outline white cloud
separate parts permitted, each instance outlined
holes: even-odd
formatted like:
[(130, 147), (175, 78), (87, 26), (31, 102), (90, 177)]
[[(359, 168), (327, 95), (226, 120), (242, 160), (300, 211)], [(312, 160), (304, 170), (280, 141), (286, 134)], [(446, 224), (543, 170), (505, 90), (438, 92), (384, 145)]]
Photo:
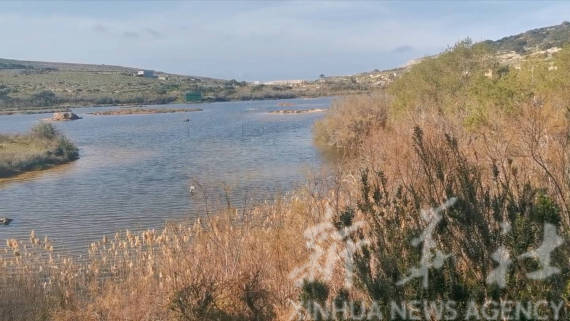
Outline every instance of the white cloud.
[(447, 2), (434, 3), (346, 2), (248, 2), (244, 3), (228, 2), (198, 3), (194, 2), (120, 3), (119, 7), (104, 6), (99, 3), (64, 3), (59, 5), (53, 4), (46, 10), (6, 10), (0, 14), (0, 28), (11, 31), (4, 35), (1, 56), (14, 58), (112, 64), (146, 67), (173, 72), (228, 78), (242, 78), (262, 80), (284, 78), (315, 78), (319, 73), (332, 74), (353, 73), (378, 68), (390, 68), (418, 55), (432, 54), (467, 36), (479, 40), (507, 35), (533, 27), (559, 23), (570, 6), (565, 3), (554, 3), (535, 8), (539, 5), (511, 3), (511, 7), (503, 3), (472, 3), (462, 4)]

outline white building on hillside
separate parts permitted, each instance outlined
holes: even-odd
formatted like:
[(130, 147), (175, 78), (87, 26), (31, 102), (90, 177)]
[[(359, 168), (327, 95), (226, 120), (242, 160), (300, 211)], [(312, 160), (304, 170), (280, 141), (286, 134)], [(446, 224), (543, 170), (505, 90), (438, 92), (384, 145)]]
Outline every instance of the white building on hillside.
[(274, 80), (276, 81), (271, 81), (265, 82), (262, 84), (269, 85), (301, 85), (305, 83), (305, 80)]

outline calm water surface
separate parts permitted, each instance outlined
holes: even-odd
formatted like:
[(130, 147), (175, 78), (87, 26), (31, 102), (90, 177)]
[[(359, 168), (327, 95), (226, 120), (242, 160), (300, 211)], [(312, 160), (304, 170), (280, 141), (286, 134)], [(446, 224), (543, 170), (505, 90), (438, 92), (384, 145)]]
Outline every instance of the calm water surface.
[[(291, 190), (303, 182), (305, 171), (318, 166), (320, 162), (318, 153), (312, 143), (311, 125), (324, 114), (314, 113), (290, 115), (268, 114), (269, 111), (286, 108), (304, 109), (329, 107), (330, 98), (271, 101), (233, 102), (192, 105), (205, 109), (201, 112), (143, 115), (113, 116), (94, 116), (86, 114), (96, 109), (84, 108), (75, 110), (83, 119), (76, 121), (55, 123), (56, 127), (76, 143), (80, 150), (80, 160), (46, 171), (26, 174), (15, 179), (0, 182), (0, 215), (15, 219), (10, 226), (0, 226), (0, 245), (8, 238), (27, 238), (31, 230), (35, 230), (37, 235), (51, 237), (58, 249), (74, 251), (85, 248), (91, 241), (99, 239), (104, 235), (127, 229), (136, 230), (161, 227), (167, 221), (181, 220), (204, 215), (204, 199), (199, 192), (189, 194), (189, 185), (204, 185), (210, 203), (221, 200), (226, 189), (233, 205), (238, 206), (246, 201), (253, 202), (271, 198), (277, 194)], [(50, 114), (0, 116), (0, 133), (24, 132)], [(190, 107), (187, 105), (167, 105), (152, 108)], [(278, 107), (281, 102), (294, 103), (295, 107)]]

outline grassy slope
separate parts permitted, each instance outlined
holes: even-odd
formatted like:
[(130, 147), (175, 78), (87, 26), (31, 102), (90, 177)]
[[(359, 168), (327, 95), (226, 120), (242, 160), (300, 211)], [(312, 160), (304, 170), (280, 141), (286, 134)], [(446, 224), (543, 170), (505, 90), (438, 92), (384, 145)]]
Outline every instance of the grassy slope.
[(25, 135), (0, 135), (0, 178), (12, 176), (28, 171), (43, 169), (56, 165), (66, 163), (74, 160), (78, 158), (78, 152), (76, 147), (62, 135), (56, 131), (52, 125), (42, 123), (33, 128), (31, 132)]
[[(405, 68), (383, 71), (374, 71), (348, 76), (323, 77), (314, 81), (308, 81), (301, 85), (259, 85), (231, 80), (223, 80), (201, 77), (156, 73), (168, 77), (168, 81), (155, 78), (141, 78), (133, 77), (133, 73), (139, 69), (116, 66), (24, 61), (0, 59), (0, 112), (51, 109), (58, 107), (86, 105), (135, 104), (156, 104), (174, 102), (184, 102), (185, 93), (192, 91), (200, 91), (205, 101), (241, 100), (324, 96), (363, 93), (372, 89), (384, 88), (401, 75)], [(538, 29), (498, 40), (483, 42), (498, 52), (512, 51), (524, 55), (541, 50), (562, 46), (570, 41), (570, 23), (564, 23), (560, 25)]]
[(496, 41), (485, 41), (496, 50), (501, 51), (514, 51), (520, 54), (530, 53), (537, 50), (544, 50), (555, 47), (561, 47), (568, 43), (570, 38), (570, 22), (564, 22), (559, 25), (535, 29), (519, 34), (502, 38)]
[(133, 76), (137, 69), (117, 66), (37, 62), (0, 59), (0, 112), (7, 113), (12, 111), (49, 110), (59, 107), (89, 105), (132, 104), (156, 104), (174, 102), (184, 102), (184, 95), (190, 91), (200, 91), (204, 101), (215, 101), (310, 97), (361, 93), (374, 88), (382, 87), (394, 79), (401, 70), (378, 71), (350, 76), (341, 76), (325, 77), (299, 85), (271, 84), (253, 84), (231, 80), (227, 81), (208, 78), (157, 73), (160, 76), (167, 76), (167, 81), (156, 78), (141, 78)]

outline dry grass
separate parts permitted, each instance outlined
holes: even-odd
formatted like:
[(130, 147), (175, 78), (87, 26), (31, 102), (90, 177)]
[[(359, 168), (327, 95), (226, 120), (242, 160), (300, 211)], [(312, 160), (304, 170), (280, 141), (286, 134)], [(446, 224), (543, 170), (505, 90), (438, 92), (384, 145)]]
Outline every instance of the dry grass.
[[(451, 172), (461, 170), (461, 162), (444, 170), (442, 182), (430, 179), (423, 164), (455, 164), (443, 134), (448, 134), (456, 138), (461, 154), (477, 172), (478, 178), (490, 191), (494, 189), (493, 168), (500, 168), (502, 182), (510, 184), (514, 197), (524, 196), (522, 183), (527, 181), (539, 186), (561, 206), (562, 233), (566, 234), (570, 225), (568, 213), (569, 184), (568, 173), (568, 121), (565, 111), (546, 104), (538, 108), (534, 106), (523, 106), (518, 116), (498, 115), (484, 131), (466, 131), (461, 124), (461, 119), (433, 114), (411, 114), (391, 121), (389, 117), (373, 126), (355, 147), (355, 157), (349, 158), (332, 173), (309, 180), (306, 187), (291, 197), (243, 211), (227, 208), (214, 216), (202, 218), (191, 224), (170, 225), (162, 230), (151, 230), (136, 234), (127, 231), (91, 245), (88, 255), (81, 260), (58, 256), (47, 239), (41, 240), (32, 234), (28, 242), (9, 241), (0, 261), (0, 315), (2, 320), (87, 320), (287, 320), (302, 291), (289, 276), (292, 271), (305, 263), (311, 253), (307, 250), (303, 234), (305, 230), (325, 220), (327, 209), (332, 209), (333, 222), (345, 208), (362, 206), (360, 172), (364, 167), (373, 171), (379, 169), (389, 180), (383, 188), (392, 195), (403, 186), (405, 195), (418, 197), (419, 205), (412, 202), (396, 213), (407, 213), (386, 223), (395, 225), (384, 231), (393, 237), (385, 247), (395, 254), (406, 241), (405, 236), (419, 228), (417, 209), (432, 205), (446, 198), (446, 182), (461, 180)], [(327, 284), (332, 294), (343, 290), (342, 275), (337, 270)], [(413, 130), (420, 126), (426, 151), (418, 152)], [(467, 259), (456, 264), (465, 276), (470, 275), (473, 264)], [(369, 222), (367, 232), (373, 227), (373, 223), (360, 208), (355, 212), (357, 219)], [(358, 289), (349, 295), (368, 301), (371, 296), (363, 289)], [(402, 253), (403, 266), (412, 266), (411, 259)], [(455, 250), (459, 249), (464, 238), (458, 238)], [(490, 220), (483, 225), (495, 226), (497, 222)], [(382, 210), (393, 211), (392, 205), (386, 205)]]
[(41, 123), (32, 128), (30, 133), (23, 135), (0, 135), (0, 178), (16, 175), (27, 171), (43, 169), (59, 164), (67, 163), (78, 158), (78, 150), (69, 140), (58, 132), (51, 124)]
[(339, 100), (334, 101), (330, 109), (326, 118), (316, 124), (314, 130), (317, 144), (325, 149), (334, 149), (342, 151), (349, 154), (354, 154), (362, 143), (362, 140), (370, 135), (370, 130), (376, 127), (382, 127), (387, 123), (390, 100), (385, 93), (380, 91), (372, 94), (346, 97)]
[[(18, 320), (94, 321), (107, 320), (288, 320), (294, 303), (312, 296), (331, 302), (336, 295), (367, 301), (378, 299), (456, 298), (459, 294), (483, 302), (489, 298), (510, 299), (535, 299), (538, 294), (561, 299), (569, 307), (570, 287), (568, 268), (544, 287), (516, 278), (511, 282), (513, 292), (502, 292), (486, 286), (483, 281), (493, 265), (489, 257), (499, 241), (520, 253), (536, 246), (542, 236), (536, 220), (547, 214), (557, 221), (561, 235), (568, 237), (570, 229), (570, 113), (563, 100), (566, 86), (561, 89), (527, 99), (509, 110), (493, 109), (493, 114), (475, 126), (465, 127), (466, 119), (473, 115), (436, 108), (395, 108), (383, 93), (347, 98), (336, 102), (326, 119), (316, 127), (316, 135), (321, 142), (342, 152), (333, 171), (309, 180), (306, 187), (291, 197), (245, 211), (237, 211), (229, 206), (215, 216), (203, 218), (189, 225), (169, 225), (163, 230), (120, 234), (93, 244), (84, 260), (61, 257), (53, 253), (51, 244), (32, 235), (28, 242), (9, 241), (0, 263), (0, 318), (7, 321)], [(353, 219), (367, 222), (359, 233), (373, 241), (369, 255), (356, 255), (361, 266), (355, 288), (351, 293), (344, 292), (340, 266), (320, 285), (299, 289), (289, 275), (311, 257), (304, 240), (305, 229), (327, 221), (335, 226), (350, 225)], [(434, 291), (427, 293), (412, 287), (398, 288), (393, 284), (418, 258), (417, 249), (410, 249), (409, 238), (418, 234), (424, 225), (419, 218), (420, 209), (440, 204), (451, 196), (457, 197), (460, 206), (451, 213), (437, 238), (438, 246), (458, 255), (453, 265), (444, 267)], [(518, 234), (501, 240), (498, 223), (509, 221)], [(567, 262), (568, 245), (554, 257), (554, 263)], [(516, 266), (516, 275), (525, 275), (529, 266)]]
[(266, 204), (249, 211), (242, 212), (229, 208), (212, 217), (200, 219), (192, 224), (170, 225), (159, 231), (151, 230), (136, 234), (126, 232), (90, 245), (88, 256), (82, 260), (55, 255), (49, 240), (40, 240), (32, 233), (28, 242), (9, 240), (0, 262), (0, 315), (2, 320), (211, 320), (258, 320), (285, 319), (290, 312), (289, 300), (297, 300), (298, 290), (289, 278), (290, 271), (304, 261), (307, 255), (302, 237), (304, 229), (318, 222), (324, 211), (324, 201), (319, 200), (321, 191), (315, 187), (289, 199)]

